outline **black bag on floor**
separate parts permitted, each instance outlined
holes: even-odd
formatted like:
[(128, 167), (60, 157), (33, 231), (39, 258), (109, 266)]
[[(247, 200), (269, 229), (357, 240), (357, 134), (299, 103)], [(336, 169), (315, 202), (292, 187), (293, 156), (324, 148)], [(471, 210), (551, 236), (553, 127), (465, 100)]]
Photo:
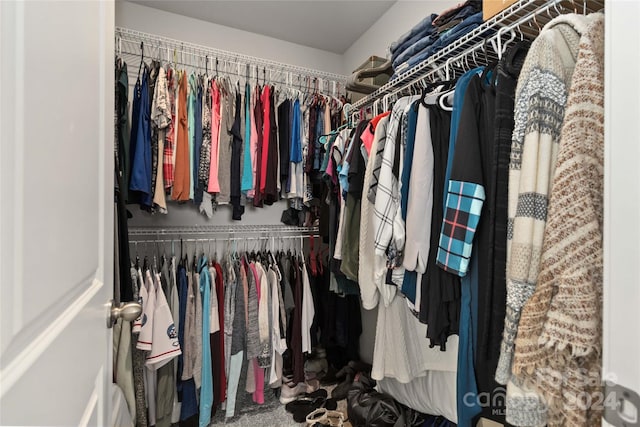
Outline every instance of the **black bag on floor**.
[(362, 373), (354, 381), (348, 392), (347, 399), (347, 409), (349, 420), (354, 427), (386, 427), (421, 426), (424, 420), (420, 413), (403, 405), (396, 401), (390, 396), (379, 392), (374, 389), (376, 382), (367, 375)]

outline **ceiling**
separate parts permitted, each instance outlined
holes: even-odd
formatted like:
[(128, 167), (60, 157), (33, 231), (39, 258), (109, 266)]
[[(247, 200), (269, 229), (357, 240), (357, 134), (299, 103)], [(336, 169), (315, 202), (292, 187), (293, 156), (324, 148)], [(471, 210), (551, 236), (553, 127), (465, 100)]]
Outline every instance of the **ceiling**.
[(320, 0), (260, 0), (218, 0), (212, 1), (176, 0), (128, 0), (135, 3), (173, 13), (251, 32), (335, 53), (342, 54), (394, 4), (396, 0)]

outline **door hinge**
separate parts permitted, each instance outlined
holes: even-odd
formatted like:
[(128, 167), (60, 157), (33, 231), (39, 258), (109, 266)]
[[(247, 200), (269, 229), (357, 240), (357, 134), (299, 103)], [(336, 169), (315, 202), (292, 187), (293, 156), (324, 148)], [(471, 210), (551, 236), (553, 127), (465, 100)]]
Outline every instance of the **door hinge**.
[(632, 390), (607, 380), (605, 387), (605, 395), (604, 420), (615, 427), (640, 427), (640, 395)]

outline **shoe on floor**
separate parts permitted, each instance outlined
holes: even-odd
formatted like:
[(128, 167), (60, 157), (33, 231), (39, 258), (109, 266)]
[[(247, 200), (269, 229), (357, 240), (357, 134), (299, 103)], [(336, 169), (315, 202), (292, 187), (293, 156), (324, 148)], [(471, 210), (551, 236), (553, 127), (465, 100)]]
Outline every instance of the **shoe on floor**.
[(322, 399), (326, 400), (328, 396), (327, 390), (323, 389), (319, 389), (311, 393), (304, 393), (300, 395), (294, 400), (290, 402), (285, 405), (285, 410), (288, 412), (293, 414), (299, 407), (304, 406), (308, 406), (310, 403), (318, 401), (318, 399)]
[(322, 373), (319, 377), (320, 382), (321, 386), (327, 386), (337, 384), (341, 381), (336, 377), (337, 370), (331, 365), (329, 365), (326, 372)]
[(307, 392), (307, 384), (303, 382), (295, 384), (287, 383), (281, 385), (280, 399), (279, 399), (282, 404), (286, 404), (296, 400), (297, 397)]
[(326, 372), (328, 368), (328, 361), (324, 358), (317, 358), (315, 359), (310, 359), (306, 361), (304, 365), (304, 369), (305, 373), (311, 372), (317, 374), (322, 372)]
[(305, 422), (308, 415), (319, 408), (323, 408), (331, 410), (335, 410), (337, 407), (337, 403), (336, 399), (319, 396), (314, 398), (304, 398), (290, 403), (291, 407), (287, 408), (288, 411), (292, 413), (294, 421), (301, 423)]
[(331, 395), (334, 399), (338, 400), (347, 399), (347, 394), (353, 382), (354, 375), (352, 370), (347, 371), (345, 379), (333, 389)]
[(305, 382), (302, 382), (295, 384), (291, 382), (287, 382), (283, 383), (280, 389), (280, 397), (279, 399), (282, 404), (286, 404), (291, 402), (295, 400), (300, 396), (306, 393), (311, 393), (319, 389), (320, 386), (319, 381), (314, 379), (315, 380), (309, 380)]

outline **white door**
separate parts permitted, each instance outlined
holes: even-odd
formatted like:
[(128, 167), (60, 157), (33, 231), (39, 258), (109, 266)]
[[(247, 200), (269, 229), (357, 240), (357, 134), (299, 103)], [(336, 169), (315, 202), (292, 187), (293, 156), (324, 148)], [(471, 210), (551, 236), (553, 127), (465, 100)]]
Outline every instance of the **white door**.
[[(604, 316), (603, 321), (604, 377), (632, 392), (625, 397), (619, 388), (615, 399), (604, 399), (608, 405), (609, 413), (606, 418), (614, 425), (640, 425), (640, 402), (636, 396), (640, 391), (640, 125), (640, 29), (640, 1), (608, 0), (605, 7), (605, 186), (604, 261)], [(620, 404), (620, 397), (625, 401)]]
[(76, 426), (109, 424), (110, 348), (111, 331), (106, 328), (107, 304), (112, 297), (113, 219), (113, 70), (114, 2), (102, 1), (0, 1), (0, 235), (0, 425)]

